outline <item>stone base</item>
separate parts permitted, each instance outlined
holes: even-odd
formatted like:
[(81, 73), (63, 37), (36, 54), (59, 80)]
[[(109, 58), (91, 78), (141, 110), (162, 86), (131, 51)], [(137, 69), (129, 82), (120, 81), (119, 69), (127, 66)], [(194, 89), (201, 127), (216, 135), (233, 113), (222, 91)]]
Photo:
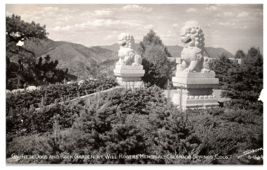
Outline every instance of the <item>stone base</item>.
[(206, 73), (194, 72), (190, 72), (176, 71), (176, 77), (172, 77), (172, 81), (174, 86), (178, 87), (189, 88), (217, 88), (219, 83), (219, 79), (217, 78), (215, 78), (215, 73), (213, 72)]
[(144, 86), (144, 85), (143, 81), (123, 81), (122, 78), (118, 77), (119, 78), (116, 78), (119, 85), (125, 88), (143, 88)]
[(182, 110), (184, 111), (187, 109), (203, 109), (211, 107), (214, 107), (219, 105), (216, 96), (212, 95), (197, 95), (193, 96), (193, 95), (188, 96), (187, 94), (180, 94), (179, 89), (178, 91), (175, 95), (174, 93), (172, 100), (175, 105), (182, 106)]
[(141, 76), (142, 78), (145, 72), (142, 65), (135, 66), (125, 65), (116, 65), (115, 70), (114, 68), (114, 73), (116, 77), (118, 84), (126, 88), (137, 88), (144, 87), (144, 85), (142, 81), (141, 80)]
[(140, 78), (144, 75), (145, 71), (143, 70), (143, 66), (141, 65), (136, 66), (124, 65), (116, 65), (115, 70), (114, 68), (114, 72), (115, 76), (120, 77), (128, 77), (128, 78), (132, 77), (136, 77)]
[(196, 108), (202, 109), (210, 107), (218, 106), (219, 105), (216, 96), (212, 95), (213, 91), (212, 89), (218, 87), (219, 82), (218, 78), (215, 78), (215, 73), (213, 72), (206, 73), (194, 72), (187, 72), (177, 71), (176, 73), (176, 77), (172, 77), (173, 85), (180, 88), (181, 89), (178, 89), (176, 94), (174, 94), (172, 100), (174, 104), (180, 106), (178, 107), (182, 107), (182, 110), (191, 109), (198, 109)]

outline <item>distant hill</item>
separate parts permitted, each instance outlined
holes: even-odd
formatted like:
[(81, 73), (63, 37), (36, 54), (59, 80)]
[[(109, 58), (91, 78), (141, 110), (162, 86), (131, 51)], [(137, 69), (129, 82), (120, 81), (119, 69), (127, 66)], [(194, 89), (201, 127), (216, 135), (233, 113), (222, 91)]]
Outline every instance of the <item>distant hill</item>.
[(173, 57), (180, 57), (181, 56), (181, 52), (183, 49), (183, 47), (176, 45), (174, 46), (167, 46), (167, 48), (169, 52), (172, 56)]
[(48, 39), (49, 40), (31, 39), (25, 42), (25, 47), (30, 50), (34, 52), (37, 58), (41, 57), (45, 57), (46, 55), (50, 56), (52, 60), (59, 60), (58, 68), (68, 68), (69, 72), (74, 75), (78, 75), (78, 72), (81, 77), (86, 77), (91, 76), (99, 72), (98, 67), (103, 62), (108, 60), (117, 59), (116, 52), (96, 46), (94, 47), (88, 47), (78, 44), (68, 42), (60, 41), (55, 41)]
[[(222, 48), (205, 47), (205, 48), (212, 59), (213, 58), (217, 58), (223, 53), (224, 53), (230, 58), (234, 57), (235, 56), (226, 50)], [(172, 57), (179, 57), (181, 56), (181, 52), (183, 49), (183, 47), (176, 45), (174, 46), (166, 46), (169, 52), (171, 53)], [(116, 52), (120, 49), (119, 48), (118, 44), (112, 44), (114, 45), (106, 46), (99, 46), (102, 48), (108, 49), (112, 51)], [(140, 46), (139, 43), (136, 43), (136, 49), (137, 51)]]
[(234, 55), (228, 51), (223, 48), (217, 48), (209, 47), (205, 47), (207, 51), (211, 58), (217, 58), (222, 54), (224, 53), (225, 54), (230, 58), (234, 58)]

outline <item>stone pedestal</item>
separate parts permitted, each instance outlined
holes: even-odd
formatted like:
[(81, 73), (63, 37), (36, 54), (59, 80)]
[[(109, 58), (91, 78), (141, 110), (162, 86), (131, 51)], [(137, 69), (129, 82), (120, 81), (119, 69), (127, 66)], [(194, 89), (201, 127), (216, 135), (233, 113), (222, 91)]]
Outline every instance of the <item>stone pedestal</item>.
[(126, 87), (126, 86), (136, 88), (145, 86), (144, 85), (142, 81), (141, 82), (141, 77), (143, 77), (145, 72), (145, 70), (143, 70), (143, 66), (141, 65), (134, 66), (128, 65), (116, 65), (114, 71), (114, 73), (117, 78), (116, 78), (119, 85)]
[(215, 74), (213, 71), (204, 73), (198, 72), (190, 72), (176, 71), (176, 77), (172, 77), (172, 81), (174, 86), (178, 87), (177, 93), (173, 95), (172, 99), (173, 103), (183, 108), (181, 110), (185, 110), (189, 108), (197, 109), (195, 108), (201, 109), (211, 107), (218, 106), (218, 101), (216, 97), (217, 96), (212, 95), (213, 93), (213, 89), (217, 87), (219, 83), (219, 79), (215, 78)]

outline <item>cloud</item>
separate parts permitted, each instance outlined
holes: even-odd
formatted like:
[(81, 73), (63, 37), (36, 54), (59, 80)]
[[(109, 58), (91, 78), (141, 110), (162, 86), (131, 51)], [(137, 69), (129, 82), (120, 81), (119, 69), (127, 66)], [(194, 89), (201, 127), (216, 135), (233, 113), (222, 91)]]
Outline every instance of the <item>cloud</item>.
[(160, 37), (164, 40), (168, 40), (169, 42), (172, 38), (174, 41), (177, 41), (177, 39), (172, 37), (178, 37), (178, 35), (170, 31), (166, 31), (168, 32), (165, 34), (161, 34)]
[(69, 30), (74, 26), (70, 26), (68, 25), (66, 26), (61, 28), (61, 30)]
[(115, 38), (115, 35), (109, 35), (104, 38), (102, 38), (106, 40)]
[(75, 26), (71, 26), (67, 25), (68, 26), (62, 26), (64, 27), (58, 26), (55, 27), (51, 30), (58, 31), (62, 31), (67, 30), (67, 31), (73, 28)]
[(43, 7), (42, 10), (49, 11), (55, 11), (59, 10), (59, 7)]
[(92, 11), (94, 12), (88, 11), (84, 12), (79, 15), (83, 16), (96, 17), (101, 17), (110, 16), (115, 13), (114, 12), (112, 9), (108, 8), (107, 9), (103, 9)]
[(247, 12), (243, 12), (237, 15), (239, 16), (236, 17), (247, 17), (249, 14)]
[(59, 26), (57, 26), (52, 29), (53, 30), (57, 31), (62, 29), (61, 28), (60, 26)]
[(173, 28), (177, 28), (179, 25), (176, 23), (175, 22), (172, 26)]
[(235, 25), (235, 23), (229, 22), (219, 22), (219, 26), (220, 25), (224, 26)]
[(85, 23), (79, 24), (84, 27), (85, 25), (98, 26), (108, 26), (115, 25), (119, 25), (123, 23), (121, 20), (105, 19), (95, 19), (95, 20), (91, 22), (92, 21), (89, 21)]
[(190, 8), (186, 10), (187, 13), (196, 12), (198, 10), (195, 8)]
[(214, 16), (219, 17), (227, 17), (233, 16), (237, 15), (232, 12), (222, 12), (224, 13), (219, 13)]
[(100, 16), (105, 15), (109, 15), (113, 14), (113, 10), (112, 12), (111, 9), (103, 9), (101, 10), (96, 10), (94, 11), (94, 15)]
[(55, 18), (59, 21), (68, 21), (73, 18), (74, 18), (74, 16), (61, 14), (57, 16), (59, 17)]
[(223, 16), (234, 16), (234, 13), (230, 12), (225, 12), (224, 11)]
[[(94, 19), (93, 21), (89, 21), (76, 24), (75, 25), (59, 26), (54, 27), (52, 30), (57, 31), (63, 31), (70, 30), (76, 32), (80, 31), (89, 30), (96, 29), (94, 30), (107, 29), (125, 29), (131, 27), (135, 27), (137, 28), (141, 26), (140, 24), (129, 22), (131, 21), (124, 21), (112, 19)], [(154, 25), (150, 24), (146, 26), (148, 27), (146, 28), (154, 27)]]
[(248, 26), (241, 24), (243, 25), (240, 25), (234, 22), (219, 22), (219, 25), (226, 26), (228, 26), (232, 28), (233, 29), (248, 29)]
[(263, 16), (263, 11), (259, 11), (261, 12), (256, 12), (255, 15), (258, 16)]
[(219, 10), (218, 9), (218, 7), (214, 6), (209, 6), (205, 8), (208, 10), (213, 11)]
[(187, 21), (186, 20), (185, 25), (199, 25), (198, 21), (190, 20), (192, 21)]
[(122, 10), (127, 11), (142, 12), (150, 12), (154, 9), (152, 7), (150, 8), (143, 7), (139, 5), (125, 5), (127, 6), (123, 6), (122, 9)]
[(234, 29), (248, 29), (248, 26), (244, 25), (240, 25), (242, 26), (235, 26)]
[(147, 24), (149, 25), (145, 25), (144, 28), (146, 29), (150, 29), (154, 28), (154, 25), (152, 24)]
[(11, 13), (7, 11), (6, 12), (6, 16), (12, 16), (12, 13)]

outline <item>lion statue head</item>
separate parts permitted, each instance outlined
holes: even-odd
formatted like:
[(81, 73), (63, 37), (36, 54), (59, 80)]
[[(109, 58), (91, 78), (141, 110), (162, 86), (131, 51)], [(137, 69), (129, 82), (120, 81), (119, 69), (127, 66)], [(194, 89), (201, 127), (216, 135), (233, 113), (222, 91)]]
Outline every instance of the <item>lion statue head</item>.
[(127, 33), (121, 33), (118, 38), (118, 44), (120, 48), (125, 48), (134, 49), (135, 47), (135, 43), (134, 38), (131, 34)]
[(131, 34), (127, 33), (121, 33), (118, 38), (118, 44), (120, 48), (118, 52), (118, 55), (120, 59), (118, 63), (116, 64), (123, 65), (140, 65), (141, 63), (141, 56), (139, 56), (135, 50), (135, 43), (134, 38)]
[(185, 47), (194, 47), (203, 48), (205, 45), (204, 40), (205, 40), (203, 31), (202, 30), (198, 25), (192, 24), (186, 24), (181, 30), (181, 40)]

